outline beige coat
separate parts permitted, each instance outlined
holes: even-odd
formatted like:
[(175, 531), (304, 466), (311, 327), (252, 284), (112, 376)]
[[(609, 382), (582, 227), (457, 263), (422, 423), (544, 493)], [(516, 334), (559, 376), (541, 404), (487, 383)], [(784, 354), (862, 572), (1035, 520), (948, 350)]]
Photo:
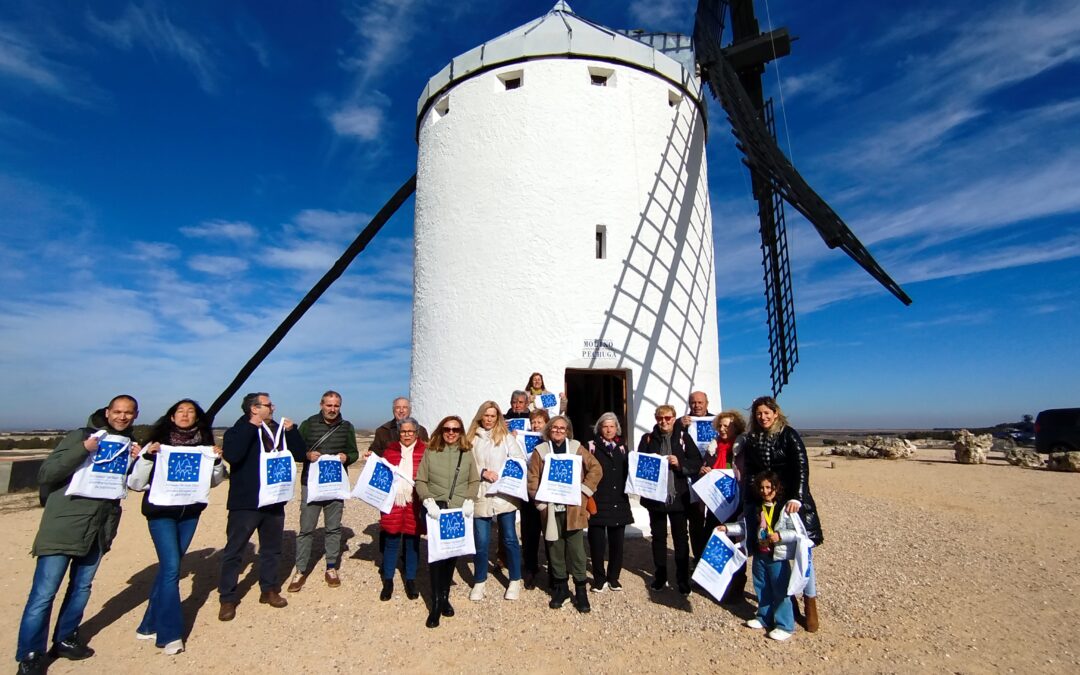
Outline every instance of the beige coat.
[[(602, 467), (592, 454), (576, 440), (568, 439), (568, 452), (577, 454), (582, 457), (582, 496), (580, 505), (567, 505), (566, 510), (566, 527), (568, 531), (585, 529), (588, 525), (589, 515), (585, 507), (587, 498), (592, 496), (603, 475)], [(530, 459), (528, 470), (528, 491), (530, 498), (535, 500), (535, 495), (539, 487), (545, 457), (552, 452), (550, 442), (544, 442), (536, 447)], [(543, 526), (541, 531), (546, 533), (548, 520), (553, 512), (546, 502), (534, 502), (541, 514)]]
[(481, 480), (475, 508), (475, 516), (487, 518), (517, 510), (522, 502), (518, 498), (500, 493), (487, 493), (493, 484), (482, 480), (483, 470), (489, 470), (499, 474), (507, 457), (513, 457), (524, 462), (526, 458), (522, 449), (513, 436), (507, 435), (498, 446), (492, 441), (490, 432), (480, 428), (472, 442), (472, 452)]

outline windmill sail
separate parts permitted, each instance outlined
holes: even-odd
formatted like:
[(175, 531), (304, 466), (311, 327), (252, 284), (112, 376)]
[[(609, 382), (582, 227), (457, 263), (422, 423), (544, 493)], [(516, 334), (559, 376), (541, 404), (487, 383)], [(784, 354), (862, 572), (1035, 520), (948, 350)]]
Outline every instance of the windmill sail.
[[(789, 52), (790, 39), (783, 28), (765, 36), (759, 32), (751, 1), (699, 0), (694, 30), (694, 47), (702, 78), (725, 110), (745, 163), (750, 170), (755, 198), (758, 202), (766, 289), (773, 390), (777, 394), (786, 382), (798, 358), (785, 223), (782, 200), (790, 204), (810, 222), (830, 248), (839, 248), (907, 306), (912, 300), (877, 262), (839, 216), (806, 182), (777, 145), (772, 127), (771, 106), (763, 102), (761, 78), (765, 62)], [(726, 49), (721, 47), (725, 10), (731, 9), (735, 42)]]

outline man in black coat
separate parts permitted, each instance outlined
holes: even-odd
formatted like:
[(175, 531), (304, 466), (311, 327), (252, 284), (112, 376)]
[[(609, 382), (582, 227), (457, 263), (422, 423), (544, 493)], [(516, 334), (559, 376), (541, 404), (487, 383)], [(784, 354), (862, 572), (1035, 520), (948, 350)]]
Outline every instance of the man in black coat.
[[(259, 533), (259, 580), (261, 592), (259, 602), (275, 608), (284, 608), (288, 603), (280, 594), (278, 570), (282, 546), (286, 502), (259, 507), (260, 477), (260, 453), (277, 450), (278, 424), (273, 418), (274, 407), (267, 392), (246, 394), (241, 404), (245, 414), (225, 433), (222, 445), (223, 457), (230, 465), (230, 479), (228, 499), (227, 541), (224, 549), (219, 584), (220, 607), (218, 618), (222, 621), (233, 620), (239, 599), (237, 588), (239, 574), (243, 566), (243, 552), (255, 531)], [(296, 461), (303, 461), (306, 448), (303, 438), (291, 420), (283, 417), (280, 424), (285, 442)]]

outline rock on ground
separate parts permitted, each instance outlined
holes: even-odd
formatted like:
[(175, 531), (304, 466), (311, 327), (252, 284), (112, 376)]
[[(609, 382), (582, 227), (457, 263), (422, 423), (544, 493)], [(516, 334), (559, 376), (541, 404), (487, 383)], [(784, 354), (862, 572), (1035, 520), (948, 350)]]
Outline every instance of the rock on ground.
[(987, 454), (993, 444), (993, 437), (989, 434), (976, 435), (964, 429), (954, 433), (955, 442), (953, 447), (955, 459), (958, 463), (967, 464), (985, 464), (987, 460)]

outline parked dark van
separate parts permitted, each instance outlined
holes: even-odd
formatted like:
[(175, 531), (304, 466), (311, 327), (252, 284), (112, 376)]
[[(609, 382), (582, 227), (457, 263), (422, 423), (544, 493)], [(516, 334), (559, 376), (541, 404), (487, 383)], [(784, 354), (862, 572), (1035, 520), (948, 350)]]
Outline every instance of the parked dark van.
[(1080, 451), (1080, 408), (1047, 409), (1038, 413), (1035, 423), (1035, 443), (1036, 451), (1046, 453), (1055, 452)]

